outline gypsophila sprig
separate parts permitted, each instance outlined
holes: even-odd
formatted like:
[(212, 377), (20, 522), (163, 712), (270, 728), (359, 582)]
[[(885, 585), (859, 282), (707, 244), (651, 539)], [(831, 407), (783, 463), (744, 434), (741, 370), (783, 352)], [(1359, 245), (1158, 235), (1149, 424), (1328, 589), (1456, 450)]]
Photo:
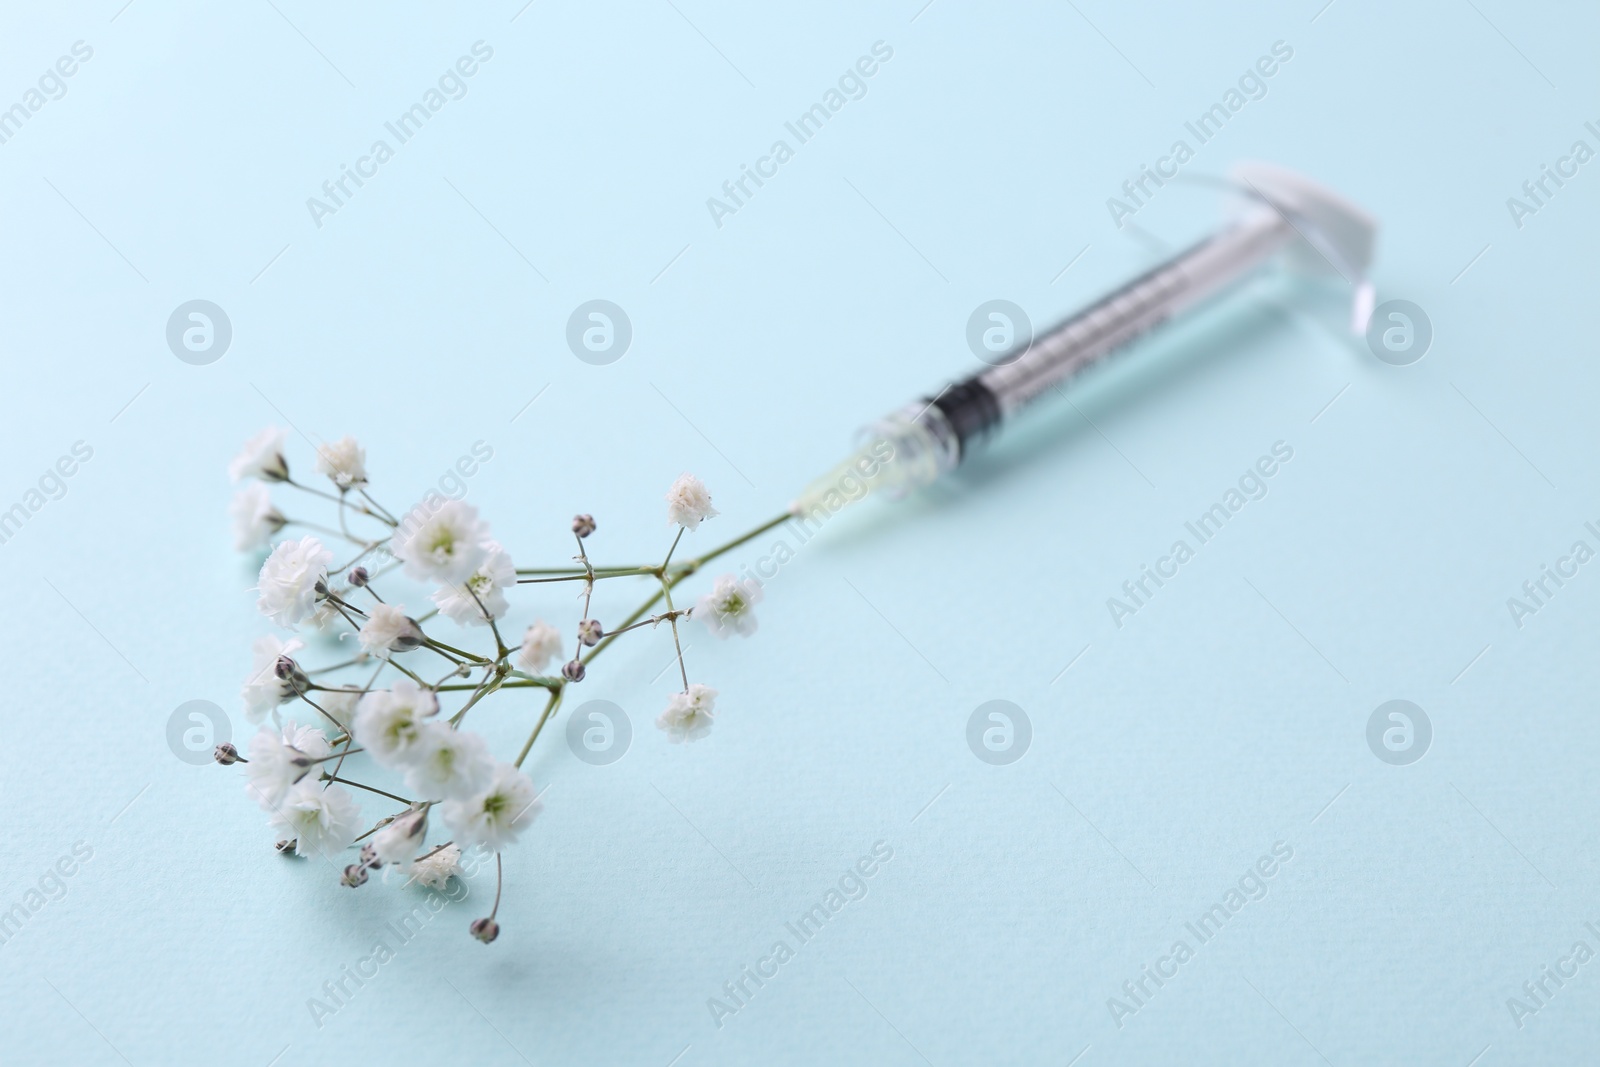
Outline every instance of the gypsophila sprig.
[[(463, 850), (495, 859), (496, 891), (490, 914), (462, 925), (485, 945), (499, 938), (504, 849), (527, 846), (541, 808), (540, 790), (522, 766), (571, 687), (587, 679), (591, 662), (617, 640), (669, 624), (679, 683), (656, 723), (673, 742), (703, 738), (713, 723), (717, 690), (689, 679), (678, 622), (695, 616), (718, 636), (754, 634), (760, 583), (723, 576), (690, 607), (676, 608), (673, 591), (707, 563), (787, 520), (787, 513), (698, 556), (679, 547), (717, 513), (705, 484), (689, 473), (677, 478), (666, 495), (669, 523), (676, 528), (660, 563), (609, 566), (590, 559), (599, 524), (587, 513), (565, 520), (577, 550), (570, 563), (519, 569), (473, 505), (433, 494), (406, 512), (392, 512), (379, 503), (363, 447), (350, 436), (317, 446), (310, 467), (327, 479), (317, 487), (292, 477), (285, 430), (268, 428), (248, 441), (227, 468), (239, 488), (229, 509), (236, 549), (266, 553), (256, 586), (258, 612), (284, 630), (316, 633), (315, 641), (337, 651), (319, 666), (301, 636), (256, 638), (241, 696), (246, 718), (259, 727), (243, 754), (231, 743), (216, 746), (218, 765), (239, 765), (247, 795), (265, 814), (277, 853), (326, 858), (329, 880), (353, 889), (389, 881), (389, 873), (434, 891), (471, 873), (462, 866)], [(518, 608), (519, 594), (570, 593), (570, 623), (530, 622), (521, 633), (500, 627)], [(527, 737), (515, 754), (494, 752), (476, 725), (487, 715), (526, 724)], [(597, 585), (645, 582), (645, 599), (629, 614), (614, 619), (596, 599)], [(427, 598), (432, 610), (412, 615), (404, 606)], [(273, 499), (273, 492), (301, 495), (293, 508)], [(333, 510), (331, 515), (302, 514), (300, 504)], [(313, 532), (273, 542), (289, 527)], [(362, 803), (378, 806), (376, 817), (363, 816)]]
[(420, 808), (397, 817), (373, 837), (371, 859), (378, 864), (396, 864), (413, 859), (425, 838), (428, 826), (427, 808)]
[(332, 553), (313, 535), (302, 539), (282, 541), (272, 551), (263, 565), (259, 576), (257, 608), (260, 612), (284, 627), (292, 629), (311, 614), (318, 599), (325, 595), (328, 567), (332, 560)]
[(273, 537), (289, 522), (274, 505), (269, 490), (259, 482), (251, 482), (236, 494), (230, 507), (230, 514), (233, 521), (235, 550), (252, 551), (267, 546)]
[(363, 651), (373, 656), (386, 659), (393, 653), (410, 651), (422, 646), (427, 640), (418, 623), (405, 614), (404, 605), (391, 605), (379, 603), (370, 609), (366, 620), (356, 635)]
[(716, 690), (699, 683), (692, 683), (683, 692), (675, 693), (670, 697), (667, 707), (657, 719), (656, 725), (668, 734), (668, 739), (674, 743), (697, 740), (705, 736), (710, 732), (714, 719), (714, 703), (718, 694)]
[(249, 744), (246, 793), (266, 811), (273, 811), (279, 808), (290, 788), (315, 769), (317, 761), (330, 753), (331, 749), (324, 732), (313, 727), (299, 725), (291, 718), (279, 730), (263, 726)]
[(280, 675), (278, 665), (286, 660), (293, 665), (292, 654), (304, 647), (304, 642), (294, 638), (285, 643), (274, 635), (268, 634), (257, 638), (253, 644), (252, 669), (242, 688), (242, 700), (247, 719), (253, 724), (261, 723), (269, 713), (274, 713), (280, 705), (296, 699), (301, 690), (296, 681), (304, 679), (304, 689), (309, 689), (309, 680), (291, 670)]
[(666, 497), (669, 507), (668, 515), (669, 523), (675, 523), (689, 530), (697, 530), (702, 521), (720, 514), (712, 506), (711, 497), (703, 482), (692, 474), (685, 473), (674, 482)]
[(561, 635), (555, 627), (543, 621), (536, 621), (526, 630), (515, 662), (524, 669), (533, 672), (541, 672), (561, 653), (562, 645)]
[(337, 441), (319, 446), (316, 467), (319, 473), (327, 475), (339, 490), (344, 491), (367, 483), (366, 460), (365, 451), (354, 438), (347, 436)]
[(407, 577), (447, 584), (464, 583), (485, 560), (488, 553), (486, 545), (487, 527), (477, 518), (477, 509), (458, 500), (448, 500), (410, 529), (407, 524), (400, 525), (391, 536), (390, 552), (404, 563)]
[(461, 876), (464, 872), (460, 864), (462, 850), (454, 844), (446, 844), (437, 848), (427, 855), (418, 858), (407, 867), (408, 883), (415, 882), (431, 889), (443, 889), (452, 876)]
[(490, 621), (504, 617), (509, 609), (509, 602), (503, 590), (516, 584), (517, 576), (511, 557), (495, 541), (486, 541), (484, 545), (485, 559), (462, 583), (445, 585), (432, 595), (433, 602), (442, 614), (463, 625), (487, 625)]
[(290, 475), (284, 453), (287, 431), (281, 428), (268, 427), (246, 442), (229, 467), (230, 480), (237, 482), (253, 477), (266, 481), (275, 482), (287, 480)]
[(272, 825), (275, 832), (285, 839), (293, 839), (295, 852), (300, 855), (320, 855), (327, 858), (335, 857), (353, 842), (359, 830), (360, 808), (348, 791), (337, 786), (325, 787), (316, 777), (307, 777), (290, 787), (286, 795), (273, 809)]
[(759, 583), (749, 579), (741, 581), (730, 573), (716, 579), (712, 590), (698, 601), (695, 608), (695, 617), (701, 620), (715, 637), (725, 638), (733, 634), (749, 637), (757, 631), (757, 620), (753, 608), (763, 595)]

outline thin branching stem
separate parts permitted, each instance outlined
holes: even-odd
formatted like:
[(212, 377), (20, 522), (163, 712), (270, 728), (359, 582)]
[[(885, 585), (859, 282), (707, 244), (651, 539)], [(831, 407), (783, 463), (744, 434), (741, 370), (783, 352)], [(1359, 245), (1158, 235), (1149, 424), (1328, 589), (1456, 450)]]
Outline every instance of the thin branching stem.
[(371, 517), (392, 527), (399, 525), (396, 521), (386, 518), (366, 506), (360, 506), (349, 504), (342, 496), (338, 496), (294, 480), (290, 477), (280, 480), (285, 484), (338, 504), (343, 508), (347, 506), (358, 513)]
[(563, 695), (564, 687), (558, 687), (551, 691), (547, 703), (541, 716), (514, 763), (520, 768), (539, 736), (545, 724), (551, 717), (560, 702)]
[(349, 779), (330, 774), (324, 774), (322, 781), (335, 782), (348, 785), (374, 793), (407, 805), (412, 805), (416, 802), (389, 792)]

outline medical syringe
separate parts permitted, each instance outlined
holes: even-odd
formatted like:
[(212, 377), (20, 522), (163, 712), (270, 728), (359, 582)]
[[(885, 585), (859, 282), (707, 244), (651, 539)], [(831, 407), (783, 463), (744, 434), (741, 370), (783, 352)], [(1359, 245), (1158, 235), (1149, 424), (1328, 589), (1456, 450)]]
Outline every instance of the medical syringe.
[(1357, 287), (1357, 320), (1363, 325), (1370, 308), (1370, 287), (1363, 281), (1371, 258), (1376, 223), (1371, 217), (1329, 190), (1293, 172), (1256, 163), (1234, 169), (1237, 190), (1247, 195), (1247, 209), (1230, 224), (1072, 315), (1039, 336), (1023, 340), (991, 366), (895, 412), (864, 430), (862, 447), (828, 474), (812, 483), (791, 506), (792, 514), (807, 514), (820, 503), (836, 511), (839, 499), (858, 499), (863, 493), (841, 492), (841, 485), (900, 495), (930, 483), (963, 463), (977, 444), (1036, 399), (1121, 350), (1152, 329), (1220, 293), (1283, 252), (1294, 266), (1312, 273), (1339, 274)]

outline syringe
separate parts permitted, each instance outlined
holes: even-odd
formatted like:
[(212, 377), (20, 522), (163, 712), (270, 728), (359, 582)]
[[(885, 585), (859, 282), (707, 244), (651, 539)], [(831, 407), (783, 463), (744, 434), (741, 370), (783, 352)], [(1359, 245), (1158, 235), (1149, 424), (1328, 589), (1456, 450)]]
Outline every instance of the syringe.
[(1331, 191), (1291, 171), (1262, 164), (1236, 167), (1233, 174), (1238, 190), (1248, 195), (1248, 208), (1237, 220), (1074, 314), (1036, 338), (1023, 341), (993, 365), (885, 417), (864, 430), (862, 447), (828, 474), (812, 483), (791, 506), (792, 515), (810, 514), (819, 504), (834, 512), (845, 501), (880, 489), (895, 497), (932, 482), (966, 460), (976, 445), (1038, 397), (1120, 350), (1151, 329), (1218, 294), (1283, 252), (1294, 266), (1311, 273), (1339, 274), (1356, 287), (1356, 325), (1364, 330), (1372, 293), (1364, 278), (1371, 259), (1376, 223), (1369, 215)]

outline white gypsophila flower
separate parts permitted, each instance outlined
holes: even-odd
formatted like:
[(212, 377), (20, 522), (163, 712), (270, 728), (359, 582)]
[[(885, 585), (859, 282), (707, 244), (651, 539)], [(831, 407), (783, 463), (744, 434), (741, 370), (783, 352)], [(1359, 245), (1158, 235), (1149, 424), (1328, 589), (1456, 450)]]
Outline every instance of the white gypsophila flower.
[(349, 725), (362, 693), (359, 689), (348, 688), (319, 691), (315, 699), (326, 714), (345, 726)]
[(450, 800), (441, 805), (442, 816), (456, 843), (481, 844), (495, 852), (515, 842), (518, 836), (532, 821), (542, 808), (532, 781), (516, 767), (507, 763), (497, 764), (487, 790), (466, 799)]
[(276, 508), (266, 487), (258, 482), (252, 482), (237, 493), (230, 504), (229, 510), (233, 525), (234, 545), (236, 551), (250, 551), (267, 546), (271, 538), (287, 524), (287, 519)]
[(530, 625), (524, 635), (517, 656), (518, 665), (530, 672), (541, 673), (549, 663), (561, 654), (562, 639), (558, 629), (540, 619)]
[(427, 831), (427, 814), (425, 808), (405, 812), (396, 818), (373, 837), (372, 843), (374, 856), (384, 864), (395, 864), (411, 860), (425, 839)]
[(346, 617), (330, 599), (318, 600), (317, 606), (302, 624), (302, 628), (309, 629), (321, 634), (333, 634), (341, 631), (348, 621)]
[(497, 542), (491, 540), (484, 543), (485, 559), (463, 583), (442, 586), (431, 598), (442, 614), (463, 625), (487, 625), (489, 619), (500, 619), (509, 611), (509, 603), (502, 589), (516, 584), (517, 578), (512, 559)]
[(401, 652), (413, 650), (423, 644), (425, 638), (418, 624), (406, 614), (404, 606), (379, 603), (369, 610), (367, 619), (358, 632), (358, 641), (365, 652), (382, 659), (388, 659), (393, 652)]
[(248, 477), (255, 477), (267, 481), (282, 481), (288, 477), (287, 463), (283, 454), (287, 431), (276, 427), (268, 427), (247, 441), (240, 452), (231, 462), (229, 468), (230, 479), (236, 483)]
[(669, 506), (668, 513), (669, 523), (675, 523), (691, 531), (696, 530), (701, 521), (719, 514), (712, 506), (710, 495), (702, 481), (690, 473), (684, 473), (674, 482), (666, 496)]
[(389, 690), (377, 690), (367, 693), (360, 699), (352, 728), (357, 741), (379, 764), (392, 769), (405, 769), (420, 753), (420, 742), (425, 722), (438, 712), (437, 698), (432, 691), (420, 689), (412, 680), (402, 679)]
[(464, 875), (460, 862), (462, 854), (461, 849), (453, 844), (448, 844), (410, 864), (405, 868), (409, 878), (406, 884), (417, 883), (431, 889), (442, 890), (451, 876)]
[(328, 756), (332, 751), (324, 729), (309, 725), (302, 725), (293, 720), (286, 720), (281, 731), (281, 736), (284, 742), (314, 759), (318, 759)]
[(667, 708), (656, 720), (657, 727), (665, 731), (672, 743), (696, 740), (708, 734), (714, 721), (714, 706), (717, 690), (699, 683), (692, 683), (685, 692), (674, 693), (670, 699)]
[(295, 840), (295, 852), (301, 856), (315, 854), (331, 858), (350, 845), (357, 835), (360, 822), (360, 808), (349, 792), (334, 784), (325, 789), (317, 777), (308, 775), (290, 788), (273, 811), (271, 825), (280, 838)]
[(291, 680), (279, 678), (275, 672), (279, 658), (290, 656), (305, 645), (297, 638), (285, 642), (273, 635), (263, 635), (254, 641), (252, 649), (253, 663), (252, 672), (243, 685), (241, 694), (247, 720), (253, 724), (258, 724), (281, 704), (294, 699), (297, 694)]
[(341, 491), (367, 483), (366, 460), (365, 449), (352, 437), (346, 436), (337, 441), (318, 445), (316, 467), (318, 472), (329, 477)]
[(405, 564), (405, 574), (414, 579), (452, 584), (464, 581), (484, 562), (486, 554), (487, 525), (479, 520), (476, 508), (458, 500), (447, 500), (429, 515), (422, 516), (420, 507), (407, 514), (391, 536), (390, 552)]
[(287, 720), (280, 731), (263, 726), (251, 740), (246, 768), (246, 793), (269, 813), (278, 807), (291, 787), (304, 776), (316, 773), (314, 761), (329, 755), (331, 750), (324, 731)]
[(297, 540), (285, 540), (276, 546), (263, 564), (258, 581), (258, 610), (285, 628), (293, 628), (312, 613), (318, 597), (317, 585), (325, 585), (332, 554), (313, 535)]
[(496, 765), (483, 738), (477, 734), (452, 728), (448, 722), (432, 721), (423, 725), (417, 744), (417, 751), (405, 774), (406, 787), (419, 798), (425, 800), (465, 799), (480, 793), (489, 787)]
[(758, 622), (752, 607), (762, 599), (762, 589), (759, 583), (752, 580), (739, 581), (730, 573), (716, 578), (712, 591), (701, 597), (694, 608), (693, 617), (703, 622), (715, 637), (724, 638), (736, 633), (742, 636), (750, 636), (757, 631)]

